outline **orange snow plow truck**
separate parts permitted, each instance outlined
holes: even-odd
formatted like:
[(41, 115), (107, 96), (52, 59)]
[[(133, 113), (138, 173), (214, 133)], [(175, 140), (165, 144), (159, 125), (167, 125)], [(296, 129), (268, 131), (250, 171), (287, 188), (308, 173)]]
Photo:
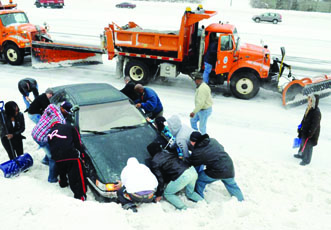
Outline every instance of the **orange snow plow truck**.
[[(145, 84), (155, 77), (174, 78), (181, 73), (186, 74), (194, 78), (195, 74), (203, 72), (203, 57), (207, 50), (210, 36), (218, 35), (217, 61), (210, 76), (210, 84), (219, 85), (227, 82), (233, 95), (242, 99), (249, 99), (254, 97), (261, 87), (274, 90), (283, 94), (283, 105), (289, 105), (307, 100), (305, 95), (313, 92), (325, 95), (331, 91), (331, 76), (325, 76), (300, 80), (294, 78), (291, 74), (291, 66), (284, 63), (285, 49), (282, 47), (282, 60), (274, 59), (271, 64), (270, 51), (265, 47), (249, 44), (240, 44), (240, 38), (234, 25), (219, 23), (213, 23), (206, 27), (199, 27), (199, 21), (215, 16), (217, 11), (204, 10), (200, 4), (195, 11), (187, 8), (182, 18), (179, 31), (162, 31), (143, 29), (133, 22), (121, 27), (114, 23), (105, 28), (102, 38), (103, 49), (108, 55), (108, 59), (111, 60), (117, 57), (117, 65), (120, 74), (124, 74), (131, 77), (134, 82)], [(44, 48), (42, 42), (35, 42), (32, 49), (36, 47), (38, 59), (42, 62), (53, 62), (54, 58), (50, 54), (52, 48), (46, 44)], [(64, 50), (71, 45), (62, 45)], [(288, 69), (288, 75), (284, 74), (284, 69)]]

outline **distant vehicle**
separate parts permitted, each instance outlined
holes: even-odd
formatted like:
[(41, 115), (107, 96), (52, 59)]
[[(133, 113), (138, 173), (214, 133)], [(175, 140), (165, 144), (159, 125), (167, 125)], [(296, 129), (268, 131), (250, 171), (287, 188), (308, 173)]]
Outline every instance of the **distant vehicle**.
[(136, 5), (131, 3), (125, 2), (121, 3), (116, 5), (117, 8), (131, 8), (132, 9), (136, 7)]
[(64, 0), (36, 0), (35, 4), (37, 8), (43, 7), (45, 8), (49, 7), (54, 8), (63, 8), (64, 4)]
[(276, 13), (272, 13), (268, 12), (270, 13), (259, 14), (261, 15), (256, 15), (252, 17), (253, 21), (256, 21), (254, 22), (258, 23), (262, 21), (271, 22), (274, 24), (277, 24), (278, 22), (282, 22), (282, 16), (280, 14)]

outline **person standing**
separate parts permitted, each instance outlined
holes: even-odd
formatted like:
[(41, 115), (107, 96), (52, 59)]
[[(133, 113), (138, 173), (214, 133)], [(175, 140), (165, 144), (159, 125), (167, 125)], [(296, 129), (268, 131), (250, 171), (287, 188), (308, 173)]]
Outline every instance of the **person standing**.
[[(17, 104), (13, 101), (10, 101), (5, 104), (5, 123), (3, 129), (1, 133), (1, 141), (3, 146), (7, 152), (10, 160), (14, 159), (16, 155), (17, 156), (23, 155), (23, 140), (26, 137), (22, 136), (23, 131), (24, 133), (25, 127), (25, 122), (23, 114), (21, 113)], [(7, 131), (8, 133), (5, 132)]]
[(216, 63), (217, 59), (217, 52), (218, 42), (218, 38), (216, 35), (216, 33), (210, 33), (209, 43), (207, 51), (204, 57), (204, 66), (203, 81), (207, 84), (209, 84), (209, 76), (212, 70)]
[[(206, 133), (207, 120), (210, 115), (211, 115), (212, 111), (212, 104), (213, 104), (210, 87), (204, 82), (203, 83), (202, 77), (199, 73), (195, 78), (196, 89), (195, 96), (195, 106), (194, 111), (190, 113), (190, 117), (191, 127), (195, 130), (199, 130), (202, 134)], [(199, 121), (199, 129), (198, 129), (197, 124)]]
[(50, 103), (50, 101), (49, 99), (53, 96), (53, 92), (49, 87), (44, 93), (40, 95), (31, 103), (29, 108), (28, 111), (28, 115), (31, 120), (36, 124), (37, 124), (40, 118), (44, 111)]
[(139, 163), (135, 157), (132, 157), (127, 160), (127, 165), (123, 169), (120, 177), (121, 179), (116, 186), (117, 190), (117, 196), (118, 200), (122, 205), (123, 209), (132, 209), (132, 211), (137, 212), (137, 207), (136, 203), (148, 203), (153, 201), (154, 194), (158, 185), (158, 182), (155, 176), (146, 165)]
[(18, 82), (18, 88), (20, 92), (23, 96), (23, 99), (26, 106), (26, 110), (28, 110), (32, 101), (29, 97), (30, 92), (33, 92), (34, 98), (35, 99), (39, 96), (38, 87), (37, 81), (35, 79), (31, 78), (24, 78)]
[(301, 140), (300, 148), (299, 149), (298, 154), (295, 154), (294, 157), (302, 159), (300, 165), (304, 166), (310, 163), (312, 157), (313, 147), (317, 145), (320, 132), (321, 113), (318, 106), (319, 102), (319, 95), (308, 95), (308, 104), (304, 115), (298, 130), (298, 136)]
[(82, 163), (81, 156), (83, 152), (79, 135), (77, 130), (72, 126), (68, 124), (62, 124), (56, 121), (50, 130), (47, 136), (52, 158), (56, 163), (57, 168), (60, 178), (59, 183), (62, 188), (68, 186), (68, 180), (71, 189), (74, 194), (74, 198), (84, 201), (86, 200), (87, 185), (85, 168)]
[(198, 178), (196, 184), (195, 191), (202, 197), (204, 197), (203, 193), (205, 189), (206, 185), (218, 180), (222, 181), (230, 195), (236, 197), (240, 201), (244, 200), (243, 195), (234, 178), (235, 174), (234, 167), (231, 157), (225, 152), (224, 148), (217, 140), (213, 138), (209, 138), (208, 134), (203, 135), (196, 131), (191, 134), (190, 139), (191, 144), (193, 148), (191, 156), (187, 159), (188, 163), (195, 166), (205, 165), (206, 169), (199, 172)]
[(125, 87), (123, 89), (119, 90), (133, 101), (137, 100), (138, 99), (139, 99), (138, 95), (135, 91), (134, 89), (136, 84), (134, 84), (136, 83), (130, 80), (132, 79), (128, 76), (124, 77)]
[(134, 89), (137, 94), (139, 95), (139, 99), (135, 100), (136, 108), (140, 108), (144, 110), (146, 115), (150, 118), (153, 119), (157, 117), (159, 117), (163, 115), (163, 107), (161, 102), (156, 92), (152, 89), (144, 86), (140, 84), (137, 84)]

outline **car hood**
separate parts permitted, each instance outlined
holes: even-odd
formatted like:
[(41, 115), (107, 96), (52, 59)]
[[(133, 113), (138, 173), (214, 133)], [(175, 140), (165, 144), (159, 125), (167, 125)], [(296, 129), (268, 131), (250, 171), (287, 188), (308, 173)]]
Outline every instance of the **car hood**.
[(140, 163), (146, 164), (146, 161), (150, 156), (147, 150), (147, 146), (154, 141), (158, 134), (147, 122), (144, 126), (137, 127), (137, 128), (111, 132), (103, 135), (82, 135), (81, 138), (82, 142), (86, 148), (86, 153), (90, 158), (95, 168), (98, 179), (103, 183), (113, 183), (120, 179), (121, 170), (125, 167), (128, 158), (132, 157), (136, 157)]

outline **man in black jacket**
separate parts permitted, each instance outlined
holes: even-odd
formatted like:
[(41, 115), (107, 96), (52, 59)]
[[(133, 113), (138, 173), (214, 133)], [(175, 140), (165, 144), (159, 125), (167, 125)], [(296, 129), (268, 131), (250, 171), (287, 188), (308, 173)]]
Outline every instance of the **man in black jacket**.
[(128, 76), (127, 75), (124, 79), (125, 83), (125, 87), (123, 89), (119, 90), (133, 101), (137, 100), (139, 97), (137, 93), (136, 93), (134, 89), (136, 84), (134, 84), (136, 83), (130, 80), (132, 79)]
[(31, 120), (36, 124), (37, 124), (40, 118), (44, 111), (50, 103), (49, 99), (53, 96), (53, 92), (49, 87), (44, 93), (40, 95), (31, 103), (29, 108), (28, 111), (28, 115)]
[(308, 164), (311, 162), (313, 147), (317, 145), (320, 131), (320, 127), (321, 113), (318, 107), (319, 101), (319, 95), (309, 95), (308, 98), (308, 105), (301, 123), (298, 130), (298, 136), (301, 140), (301, 142), (298, 154), (295, 154), (294, 157), (303, 159), (299, 164), (303, 166)]
[(224, 151), (224, 147), (215, 139), (209, 137), (207, 133), (203, 135), (199, 132), (196, 131), (191, 133), (190, 140), (192, 147), (193, 145), (193, 150), (191, 156), (187, 160), (191, 165), (196, 166), (205, 165), (206, 169), (199, 172), (198, 178), (195, 189), (198, 194), (202, 197), (204, 197), (203, 192), (206, 185), (215, 181), (220, 180), (223, 182), (230, 195), (236, 197), (240, 202), (244, 199), (243, 195), (240, 189), (236, 183), (234, 178), (235, 174), (232, 160), (228, 154)]
[(61, 188), (68, 186), (68, 178), (70, 187), (74, 194), (74, 198), (83, 200), (86, 200), (86, 193), (87, 189), (86, 178), (86, 174), (81, 160), (79, 155), (83, 154), (79, 135), (77, 130), (72, 126), (68, 124), (64, 124), (56, 123), (51, 129), (48, 135), (48, 141), (50, 148), (52, 159), (56, 161), (56, 165), (60, 176), (60, 180), (59, 183)]
[(169, 152), (161, 148), (160, 144), (156, 142), (152, 142), (147, 148), (152, 157), (151, 169), (158, 181), (158, 185), (156, 193), (156, 201), (160, 201), (162, 196), (162, 195), (172, 204), (178, 209), (182, 210), (187, 208), (183, 201), (175, 194), (184, 188), (185, 188), (186, 196), (191, 200), (196, 202), (204, 199), (194, 191), (195, 186), (197, 178), (197, 173), (194, 168), (195, 167), (190, 166), (182, 160), (179, 159), (177, 153)]
[(18, 88), (20, 92), (23, 95), (23, 99), (27, 110), (30, 106), (30, 103), (32, 103), (32, 101), (29, 97), (29, 93), (32, 92), (33, 92), (34, 98), (35, 99), (39, 96), (37, 80), (30, 78), (24, 78), (18, 82)]

